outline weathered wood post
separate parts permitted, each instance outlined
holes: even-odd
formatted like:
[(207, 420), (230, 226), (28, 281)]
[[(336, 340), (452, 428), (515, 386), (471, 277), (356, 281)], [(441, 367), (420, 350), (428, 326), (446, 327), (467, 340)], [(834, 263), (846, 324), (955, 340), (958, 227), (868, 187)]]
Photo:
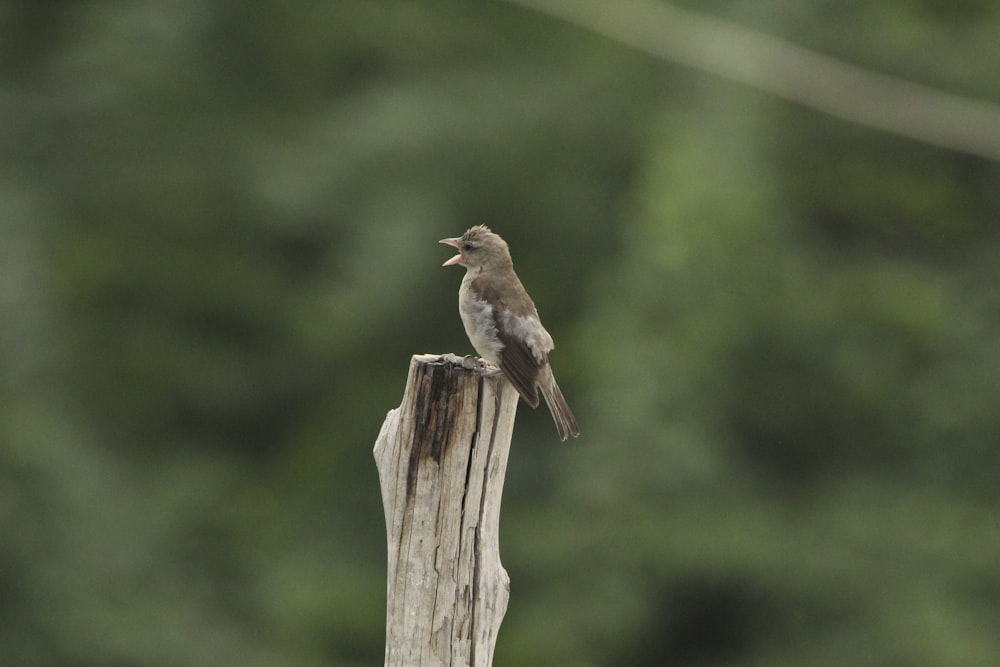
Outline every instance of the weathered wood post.
[(518, 394), (498, 371), (482, 370), (454, 355), (417, 355), (412, 358), (402, 404), (387, 415), (374, 447), (385, 513), (388, 548), (387, 610), (385, 665), (403, 667), (460, 666), (488, 667), (492, 662), (497, 635), (509, 598), (509, 578), (499, 559), (499, 511)]

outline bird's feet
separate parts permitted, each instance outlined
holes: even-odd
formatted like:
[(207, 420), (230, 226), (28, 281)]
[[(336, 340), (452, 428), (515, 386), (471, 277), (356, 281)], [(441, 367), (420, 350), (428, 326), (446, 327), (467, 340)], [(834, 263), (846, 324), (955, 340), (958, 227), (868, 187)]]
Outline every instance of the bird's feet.
[(499, 367), (495, 364), (475, 355), (466, 355), (462, 360), (462, 366), (470, 370), (476, 370), (482, 372), (495, 372), (499, 370)]

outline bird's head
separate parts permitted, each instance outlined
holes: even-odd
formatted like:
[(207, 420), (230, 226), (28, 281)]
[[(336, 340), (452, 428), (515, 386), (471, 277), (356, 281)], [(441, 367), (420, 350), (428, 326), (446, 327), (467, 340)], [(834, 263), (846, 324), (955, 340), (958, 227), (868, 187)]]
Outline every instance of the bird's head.
[(443, 239), (439, 242), (455, 247), (460, 253), (445, 262), (442, 266), (449, 266), (459, 264), (465, 266), (469, 269), (490, 269), (512, 265), (507, 243), (499, 236), (482, 224), (471, 228), (460, 237)]

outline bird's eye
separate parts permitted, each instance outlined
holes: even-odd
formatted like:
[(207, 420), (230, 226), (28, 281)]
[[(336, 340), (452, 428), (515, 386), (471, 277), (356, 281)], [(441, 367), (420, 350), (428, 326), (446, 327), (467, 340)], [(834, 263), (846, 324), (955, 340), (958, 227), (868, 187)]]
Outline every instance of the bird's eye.
[(469, 251), (473, 250), (474, 248), (473, 244), (471, 242), (468, 242), (464, 243), (463, 248), (464, 250)]

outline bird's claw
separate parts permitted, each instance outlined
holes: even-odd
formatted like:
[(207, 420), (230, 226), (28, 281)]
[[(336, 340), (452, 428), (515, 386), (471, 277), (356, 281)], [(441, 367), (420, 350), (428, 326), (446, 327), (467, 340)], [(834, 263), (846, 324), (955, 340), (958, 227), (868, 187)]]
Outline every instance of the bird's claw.
[(467, 369), (490, 373), (499, 371), (499, 366), (478, 356), (469, 354), (471, 355), (465, 355), (462, 359), (462, 366)]

